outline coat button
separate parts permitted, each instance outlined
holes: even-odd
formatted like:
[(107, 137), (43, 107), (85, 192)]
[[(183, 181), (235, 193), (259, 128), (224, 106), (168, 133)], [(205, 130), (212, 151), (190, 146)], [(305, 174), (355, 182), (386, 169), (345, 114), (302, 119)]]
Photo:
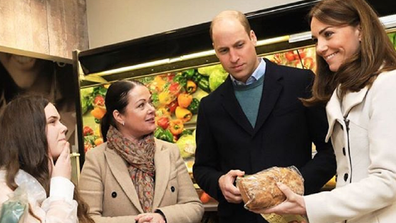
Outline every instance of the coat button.
[(175, 191), (175, 187), (173, 186), (171, 186), (171, 192), (174, 192)]
[(116, 192), (112, 192), (111, 195), (114, 199), (115, 198), (117, 197), (117, 193)]
[(344, 181), (346, 182), (348, 178), (348, 173), (345, 173), (344, 176)]
[(346, 156), (346, 154), (345, 147), (343, 147), (342, 151), (344, 156)]

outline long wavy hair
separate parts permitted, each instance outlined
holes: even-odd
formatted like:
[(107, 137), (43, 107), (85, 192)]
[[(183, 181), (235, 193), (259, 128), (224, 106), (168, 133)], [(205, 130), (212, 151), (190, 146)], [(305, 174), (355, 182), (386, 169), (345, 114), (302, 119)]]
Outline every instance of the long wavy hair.
[(378, 75), (382, 72), (396, 69), (396, 52), (386, 32), (377, 15), (365, 0), (323, 0), (314, 6), (308, 15), (310, 23), (313, 17), (323, 23), (334, 26), (346, 26), (356, 27), (360, 26), (361, 36), (361, 41), (359, 50), (352, 57), (347, 59), (336, 72), (332, 72), (324, 59), (317, 55), (316, 59), (317, 63), (316, 77), (313, 86), (311, 98), (302, 100), (306, 106), (319, 104), (324, 105), (330, 100), (332, 94), (337, 87), (340, 86), (340, 92), (339, 97), (343, 97), (348, 91), (352, 92), (356, 92), (367, 86), (370, 87)]
[[(49, 104), (48, 100), (41, 96), (19, 96), (10, 102), (4, 110), (0, 118), (0, 167), (6, 170), (6, 185), (14, 191), (18, 186), (15, 181), (16, 174), (21, 169), (28, 173), (38, 180), (45, 190), (48, 197), (49, 194), (51, 173), (49, 166), (50, 161), (48, 143), (46, 135), (47, 123), (44, 109)], [(91, 223), (95, 222), (88, 216), (88, 207), (86, 203), (82, 201), (78, 193), (77, 189), (74, 190), (74, 198), (78, 203), (77, 214), (80, 222), (87, 222)], [(29, 212), (35, 216), (30, 209)]]

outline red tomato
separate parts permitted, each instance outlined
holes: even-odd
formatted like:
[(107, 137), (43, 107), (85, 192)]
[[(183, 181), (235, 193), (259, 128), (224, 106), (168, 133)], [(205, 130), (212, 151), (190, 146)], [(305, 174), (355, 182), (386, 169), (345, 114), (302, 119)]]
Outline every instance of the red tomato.
[(286, 59), (290, 62), (295, 60), (294, 54), (293, 51), (288, 51), (290, 52), (286, 52), (285, 55)]
[(94, 99), (94, 100), (93, 104), (97, 106), (104, 106), (105, 104), (105, 100), (103, 96), (101, 95), (97, 95)]
[(85, 126), (83, 129), (83, 136), (93, 135), (94, 133), (92, 129), (93, 128), (88, 127), (90, 126)]
[(306, 57), (306, 53), (304, 49), (300, 49), (299, 51), (298, 49), (298, 52), (301, 58), (302, 59)]
[(179, 95), (182, 88), (179, 83), (175, 82), (171, 84), (170, 83), (169, 90), (172, 95), (178, 96)]
[(203, 192), (200, 197), (201, 202), (204, 203), (208, 203), (211, 197), (205, 192)]
[(163, 117), (165, 116), (161, 117), (157, 120), (157, 125), (162, 128), (165, 129), (167, 129), (169, 125), (169, 118), (167, 117)]
[(178, 107), (178, 103), (176, 99), (175, 101), (171, 102), (168, 106), (169, 110), (170, 113), (174, 113), (177, 107)]

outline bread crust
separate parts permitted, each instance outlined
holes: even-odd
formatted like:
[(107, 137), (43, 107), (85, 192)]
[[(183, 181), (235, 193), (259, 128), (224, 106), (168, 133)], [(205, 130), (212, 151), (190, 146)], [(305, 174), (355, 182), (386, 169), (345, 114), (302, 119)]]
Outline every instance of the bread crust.
[(294, 192), (300, 195), (304, 195), (304, 182), (302, 177), (298, 170), (294, 167), (273, 167), (259, 172), (255, 174), (242, 177), (238, 177), (237, 182), (237, 186), (241, 193), (242, 198), (245, 204), (245, 208), (253, 210), (264, 209), (272, 207), (277, 205), (283, 202), (286, 198), (282, 191), (276, 186), (277, 181), (286, 185)]

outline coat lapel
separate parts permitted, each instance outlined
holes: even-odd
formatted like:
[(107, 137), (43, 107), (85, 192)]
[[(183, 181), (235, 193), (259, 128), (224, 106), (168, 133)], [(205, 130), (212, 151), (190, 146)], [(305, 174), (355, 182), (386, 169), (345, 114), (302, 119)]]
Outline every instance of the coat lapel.
[(273, 109), (281, 92), (283, 87), (280, 81), (282, 79), (282, 75), (278, 71), (272, 62), (265, 60), (266, 64), (266, 70), (264, 78), (263, 91), (260, 103), (255, 129), (254, 134), (256, 134), (264, 123)]
[(144, 213), (144, 212), (140, 204), (139, 197), (138, 199), (137, 193), (130, 177), (129, 172), (126, 165), (124, 160), (113, 150), (109, 149), (106, 149), (105, 152), (106, 160), (111, 171), (115, 178), (115, 179), (123, 190), (126, 195), (137, 209), (142, 213)]
[(163, 197), (166, 191), (166, 188), (168, 184), (170, 175), (170, 168), (169, 151), (160, 141), (156, 140), (155, 139), (156, 147), (155, 157), (154, 160), (156, 169), (155, 180), (155, 189), (153, 205), (153, 210), (157, 209), (158, 208)]
[(239, 125), (246, 131), (250, 134), (254, 133), (253, 132), (253, 128), (250, 123), (242, 109), (235, 95), (235, 94), (231, 78), (229, 76), (224, 83), (224, 88), (222, 94), (224, 100), (222, 100), (222, 104), (225, 109), (238, 125)]
[(352, 108), (361, 103), (362, 103), (368, 91), (368, 87), (366, 87), (357, 92), (348, 92), (345, 96), (342, 102), (340, 100), (337, 94), (338, 90), (338, 88), (334, 91), (329, 101), (326, 106), (326, 110), (329, 126), (329, 127), (325, 140), (327, 143), (333, 132), (336, 121), (342, 123), (344, 118), (348, 115)]
[(367, 85), (366, 87), (357, 92), (351, 92), (347, 94), (346, 95), (343, 101), (343, 105), (344, 109), (343, 115), (344, 117), (350, 112), (352, 108), (361, 103), (362, 103), (367, 94), (368, 90), (368, 89)]

